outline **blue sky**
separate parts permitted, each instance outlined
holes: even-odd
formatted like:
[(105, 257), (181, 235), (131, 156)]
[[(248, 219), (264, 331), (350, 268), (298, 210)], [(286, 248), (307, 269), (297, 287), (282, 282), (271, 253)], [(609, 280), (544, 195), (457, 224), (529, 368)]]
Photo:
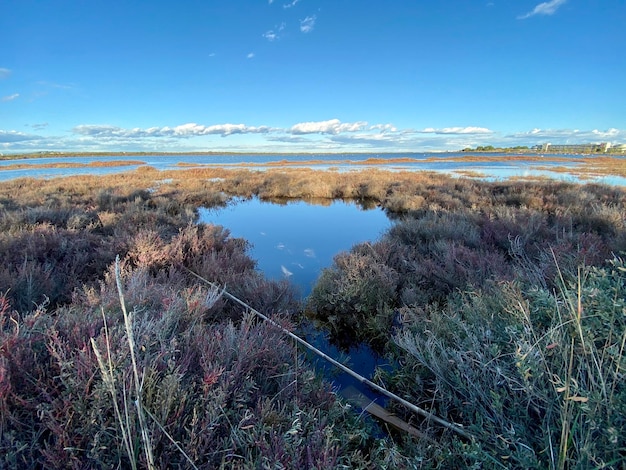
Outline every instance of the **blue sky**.
[(0, 152), (53, 151), (144, 151), (383, 152), (454, 150), (477, 145), (534, 145), (540, 143), (626, 142), (626, 2), (620, 0), (404, 0), (381, 2), (361, 0), (206, 0), (200, 1), (4, 0), (0, 6)]

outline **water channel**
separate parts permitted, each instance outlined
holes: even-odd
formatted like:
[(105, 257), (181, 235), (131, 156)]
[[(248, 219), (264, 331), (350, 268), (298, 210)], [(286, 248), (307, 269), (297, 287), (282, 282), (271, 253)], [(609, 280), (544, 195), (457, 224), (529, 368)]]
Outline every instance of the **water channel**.
[[(355, 244), (378, 239), (393, 223), (381, 208), (365, 209), (355, 203), (340, 201), (326, 202), (322, 205), (303, 201), (294, 201), (279, 203), (264, 202), (257, 199), (237, 200), (225, 208), (209, 209), (200, 209), (199, 222), (221, 225), (230, 230), (231, 236), (244, 238), (252, 244), (250, 254), (266, 277), (276, 279), (287, 278), (299, 289), (303, 298), (309, 294), (322, 269), (331, 266), (334, 256), (343, 251), (347, 251)], [(306, 340), (330, 356), (347, 365), (361, 375), (370, 378), (376, 367), (385, 367), (385, 360), (378, 357), (366, 344), (346, 350), (341, 350), (330, 342), (324, 332), (315, 329), (312, 325), (308, 325), (300, 333), (305, 335)], [(382, 397), (362, 387), (358, 381), (344, 373), (340, 373), (325, 362), (311, 358), (326, 377), (330, 377), (341, 390), (352, 385), (369, 398), (380, 403), (384, 402)]]

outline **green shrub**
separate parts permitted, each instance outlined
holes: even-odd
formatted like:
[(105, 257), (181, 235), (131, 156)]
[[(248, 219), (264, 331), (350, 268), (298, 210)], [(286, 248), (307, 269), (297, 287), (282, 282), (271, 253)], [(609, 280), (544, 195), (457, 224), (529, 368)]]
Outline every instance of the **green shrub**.
[(626, 264), (616, 257), (607, 268), (584, 268), (576, 278), (563, 278), (558, 293), (536, 288), (524, 292), (509, 283), (487, 292), (473, 291), (455, 297), (444, 310), (431, 309), (427, 312), (405, 308), (403, 327), (396, 333), (395, 340), (400, 349), (398, 360), (405, 366), (395, 374), (396, 385), (409, 397), (431, 403), (439, 416), (462, 424), (477, 437), (484, 458), (519, 468), (559, 468), (622, 467), (626, 462), (626, 382), (624, 373), (626, 337)]
[(388, 330), (392, 317), (392, 307), (395, 303), (395, 299), (399, 278), (398, 272), (381, 261), (368, 243), (354, 248), (352, 253), (336, 255), (333, 267), (324, 270), (309, 296), (309, 305), (315, 309), (315, 317), (324, 320), (337, 337), (343, 335), (358, 340), (369, 340), (375, 343), (380, 332)]

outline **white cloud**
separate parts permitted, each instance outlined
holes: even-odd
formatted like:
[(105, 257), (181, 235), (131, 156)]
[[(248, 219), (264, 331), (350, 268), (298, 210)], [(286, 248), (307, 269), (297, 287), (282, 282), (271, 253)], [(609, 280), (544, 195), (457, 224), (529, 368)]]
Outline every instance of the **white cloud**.
[[(341, 122), (338, 118), (322, 121), (301, 122), (287, 127), (256, 126), (228, 123), (206, 125), (192, 122), (171, 126), (138, 127), (128, 128), (111, 125), (80, 124), (76, 126), (69, 132), (58, 135), (39, 135), (9, 130), (0, 130), (0, 151), (72, 150), (77, 151), (181, 151), (204, 150), (244, 152), (250, 151), (333, 152), (369, 151), (378, 152), (419, 152), (448, 150), (453, 151), (481, 145), (489, 145), (507, 147), (522, 145), (531, 146), (544, 143), (569, 144), (609, 142), (613, 144), (626, 143), (626, 129), (611, 128), (603, 129), (552, 129), (532, 128), (526, 131), (506, 134), (483, 127), (428, 127), (421, 129), (403, 129), (387, 123), (369, 124), (365, 121)], [(30, 124), (29, 128), (34, 129), (51, 128), (46, 124)], [(218, 143), (217, 136), (229, 139)]]
[[(151, 133), (161, 133), (165, 135), (185, 136), (202, 135), (206, 132), (208, 134), (208, 128), (204, 126), (193, 123), (182, 124), (171, 129), (167, 127), (161, 129), (154, 127), (147, 130)], [(225, 132), (230, 132), (230, 127), (223, 127), (221, 130)], [(216, 133), (220, 133), (220, 130), (216, 129)], [(225, 126), (231, 126), (230, 124)], [(231, 127), (233, 128), (236, 126)]]
[(246, 57), (247, 59), (251, 59), (255, 57), (255, 54), (251, 52), (249, 53), (248, 53)]
[(378, 130), (384, 133), (385, 132), (397, 132), (397, 128), (391, 124), (377, 124), (369, 127), (369, 130)]
[(417, 132), (428, 134), (491, 134), (494, 132), (489, 129), (480, 127), (473, 127), (451, 127), (438, 129), (434, 128), (426, 128)]
[(138, 128), (126, 129), (115, 126), (105, 125), (80, 125), (73, 128), (73, 133), (83, 136), (102, 138), (130, 138), (134, 139), (152, 137), (167, 137), (186, 138), (210, 135), (219, 135), (224, 137), (236, 134), (260, 134), (272, 132), (274, 129), (267, 126), (262, 126), (258, 127), (241, 124), (223, 124), (207, 126), (201, 125), (194, 123), (188, 123), (173, 127), (153, 127), (145, 129)]
[(402, 143), (402, 137), (397, 135), (392, 135), (377, 133), (359, 133), (355, 134), (334, 135), (330, 138), (334, 142), (343, 144), (356, 145), (362, 148), (365, 147), (374, 147), (378, 148), (388, 146), (394, 146)]
[(0, 68), (0, 79), (3, 79), (9, 77), (11, 74), (11, 70), (6, 68)]
[(591, 130), (567, 129), (543, 129), (535, 128), (529, 131), (511, 134), (504, 137), (509, 140), (514, 140), (537, 144), (549, 142), (555, 144), (575, 144), (609, 142), (626, 142), (626, 131), (613, 128), (602, 130), (595, 129)]
[(14, 130), (8, 131), (0, 130), (0, 143), (10, 143), (41, 139), (40, 137), (35, 135), (22, 133), (23, 132), (13, 131)]
[(36, 84), (43, 87), (51, 89), (71, 90), (75, 88), (75, 85), (71, 84), (70, 85), (51, 82), (45, 81), (37, 81)]
[(300, 21), (300, 31), (304, 33), (308, 33), (312, 31), (314, 29), (316, 20), (317, 19), (316, 15), (311, 15), (313, 16), (308, 16), (304, 19)]
[(14, 93), (14, 94), (2, 97), (1, 101), (6, 102), (11, 101), (16, 99), (21, 95), (18, 93)]
[(615, 128), (611, 128), (606, 131), (593, 130), (592, 133), (593, 134), (603, 138), (612, 138), (622, 136), (624, 136), (624, 133)]
[(332, 120), (313, 122), (304, 122), (293, 125), (290, 129), (290, 133), (295, 134), (330, 134), (335, 135), (344, 132), (356, 132), (367, 126), (367, 122), (362, 121), (351, 123), (342, 123), (337, 119), (330, 119)]
[(283, 8), (287, 9), (290, 8), (294, 7), (300, 0), (292, 0), (291, 2), (284, 4), (283, 3)]
[(278, 136), (268, 136), (266, 140), (274, 142), (295, 143), (308, 143), (311, 141), (308, 139), (303, 137), (291, 135), (282, 135)]
[(541, 3), (536, 6), (533, 10), (528, 13), (524, 15), (519, 16), (518, 19), (525, 19), (537, 15), (551, 15), (555, 13), (559, 7), (566, 3), (568, 0), (549, 0), (551, 1)]
[(263, 37), (269, 41), (272, 42), (279, 38), (278, 34), (272, 30), (270, 30), (265, 33), (261, 36)]
[(271, 42), (276, 40), (280, 38), (280, 33), (286, 28), (286, 24), (287, 23), (283, 22), (278, 26), (277, 26), (273, 29), (268, 31), (261, 36), (264, 37), (264, 38)]
[(222, 136), (227, 136), (235, 134), (248, 134), (267, 133), (272, 131), (271, 127), (265, 126), (256, 127), (254, 126), (247, 126), (243, 124), (224, 124), (220, 125), (214, 125), (203, 128), (202, 135), (213, 134), (218, 134)]

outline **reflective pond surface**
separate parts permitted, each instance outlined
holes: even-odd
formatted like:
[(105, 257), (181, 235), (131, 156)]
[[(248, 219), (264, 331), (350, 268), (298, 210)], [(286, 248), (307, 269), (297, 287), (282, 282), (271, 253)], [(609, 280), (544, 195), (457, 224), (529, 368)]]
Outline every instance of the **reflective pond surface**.
[[(365, 210), (356, 204), (339, 201), (318, 205), (307, 202), (297, 201), (280, 204), (251, 199), (237, 201), (225, 208), (213, 209), (200, 209), (199, 222), (222, 225), (231, 231), (231, 236), (244, 238), (252, 244), (250, 254), (258, 263), (258, 268), (269, 278), (287, 278), (300, 289), (303, 297), (307, 296), (323, 268), (331, 266), (334, 256), (343, 251), (348, 251), (354, 244), (377, 240), (393, 223), (380, 208)], [(370, 379), (377, 367), (385, 367), (388, 363), (364, 344), (351, 347), (347, 352), (330, 343), (326, 334), (309, 324), (300, 333), (306, 340), (325, 353), (345, 364), (358, 373)], [(384, 397), (362, 386), (356, 379), (332, 366), (310, 352), (307, 359), (342, 391), (349, 386), (357, 388), (362, 394), (382, 405), (387, 401)]]
[(391, 222), (381, 208), (365, 210), (356, 204), (339, 201), (318, 205), (301, 201), (288, 202), (283, 204), (264, 202), (257, 199), (237, 201), (225, 208), (211, 209), (200, 209), (200, 222), (221, 225), (229, 229), (232, 236), (244, 238), (252, 244), (250, 254), (258, 263), (258, 267), (267, 277), (276, 279), (287, 278), (300, 289), (303, 297), (308, 295), (322, 268), (330, 266), (335, 255), (342, 251), (347, 251), (357, 243), (376, 240), (391, 226)]

